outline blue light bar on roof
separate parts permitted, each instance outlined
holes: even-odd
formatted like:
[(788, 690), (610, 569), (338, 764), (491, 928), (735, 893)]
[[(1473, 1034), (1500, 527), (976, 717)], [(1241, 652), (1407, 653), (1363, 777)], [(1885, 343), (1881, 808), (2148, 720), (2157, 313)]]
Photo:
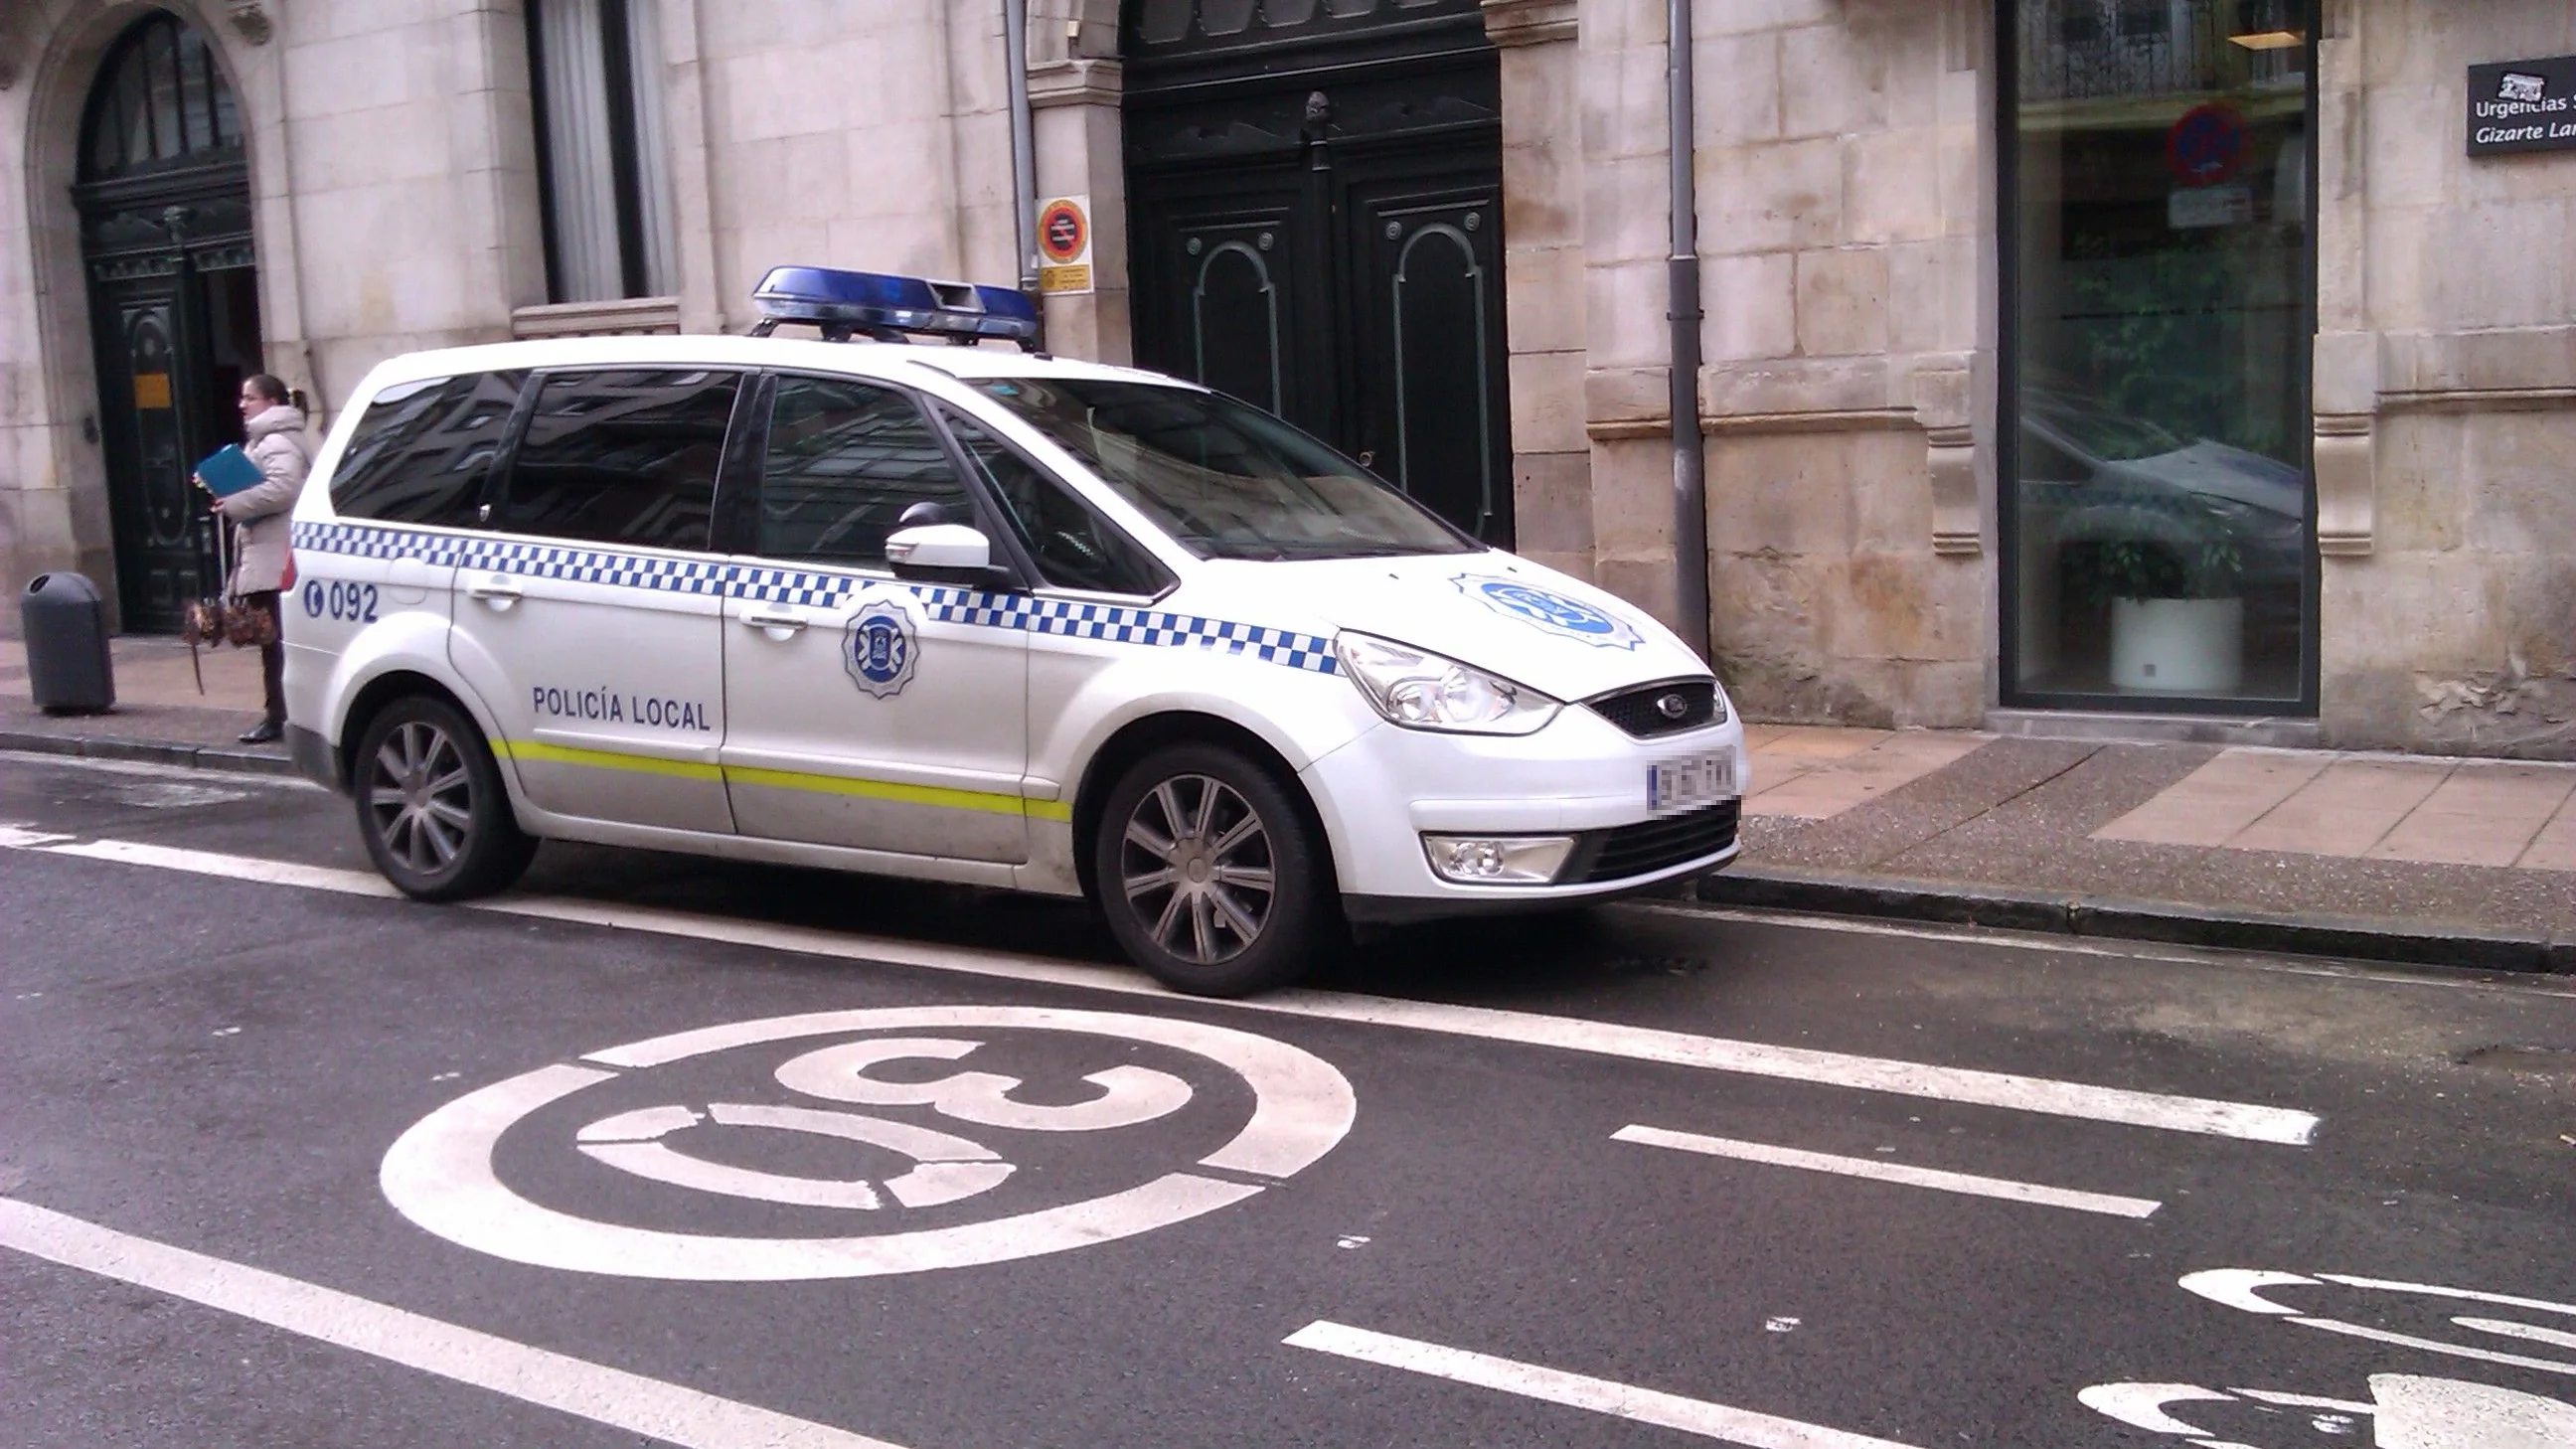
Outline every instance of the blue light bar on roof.
[(960, 342), (996, 337), (1032, 347), (1038, 335), (1038, 314), (1031, 300), (1017, 291), (999, 287), (821, 267), (781, 266), (770, 269), (753, 294), (768, 327), (781, 323), (806, 323), (834, 332), (857, 332), (872, 336), (907, 334), (942, 336)]

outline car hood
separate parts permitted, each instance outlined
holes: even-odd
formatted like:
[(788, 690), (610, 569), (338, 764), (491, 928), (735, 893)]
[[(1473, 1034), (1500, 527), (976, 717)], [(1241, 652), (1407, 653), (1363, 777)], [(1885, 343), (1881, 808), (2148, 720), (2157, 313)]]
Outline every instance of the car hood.
[(1231, 583), (1271, 595), (1327, 635), (1346, 628), (1436, 652), (1569, 701), (1651, 681), (1707, 675), (1710, 671), (1678, 638), (1644, 611), (1600, 589), (1507, 553), (1497, 552), (1382, 558), (1219, 564)]
[(2293, 519), (2306, 517), (2306, 477), (2300, 469), (2260, 454), (2205, 439), (2186, 448), (2141, 459), (2103, 463), (2103, 472), (2160, 488), (2217, 497)]

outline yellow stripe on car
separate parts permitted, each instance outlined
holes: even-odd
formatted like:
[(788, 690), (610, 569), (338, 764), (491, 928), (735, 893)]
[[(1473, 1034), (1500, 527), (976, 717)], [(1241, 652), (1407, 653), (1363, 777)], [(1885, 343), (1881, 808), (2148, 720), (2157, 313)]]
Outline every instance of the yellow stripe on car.
[(946, 808), (966, 809), (1062, 822), (1072, 819), (1070, 802), (1031, 799), (1009, 794), (769, 768), (729, 767), (618, 752), (523, 741), (497, 742), (497, 753), (512, 759), (584, 765), (704, 780), (845, 795)]

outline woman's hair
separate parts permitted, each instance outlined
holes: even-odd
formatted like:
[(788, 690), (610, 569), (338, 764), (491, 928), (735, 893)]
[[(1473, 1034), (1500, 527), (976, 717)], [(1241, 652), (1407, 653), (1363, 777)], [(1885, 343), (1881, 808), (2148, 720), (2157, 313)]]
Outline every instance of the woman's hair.
[(272, 375), (262, 373), (249, 376), (244, 381), (244, 385), (258, 396), (272, 403), (286, 403), (290, 401), (291, 391), (283, 381)]

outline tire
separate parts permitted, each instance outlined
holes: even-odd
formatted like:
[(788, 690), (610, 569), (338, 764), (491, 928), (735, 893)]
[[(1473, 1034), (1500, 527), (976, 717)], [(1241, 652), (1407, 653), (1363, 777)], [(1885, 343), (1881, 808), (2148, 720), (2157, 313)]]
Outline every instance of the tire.
[(352, 763), (351, 780), (361, 831), (371, 858), (384, 876), (409, 897), (434, 903), (492, 894), (514, 883), (532, 860), (537, 842), (518, 828), (500, 772), (479, 730), (454, 706), (428, 695), (411, 695), (395, 701), (369, 720)]
[(1109, 927), (1128, 957), (1161, 983), (1186, 994), (1239, 997), (1286, 984), (1306, 973), (1338, 921), (1319, 838), (1304, 813), (1271, 773), (1234, 750), (1213, 744), (1185, 743), (1160, 748), (1130, 768), (1112, 788), (1102, 808), (1092, 844), (1096, 901)]

